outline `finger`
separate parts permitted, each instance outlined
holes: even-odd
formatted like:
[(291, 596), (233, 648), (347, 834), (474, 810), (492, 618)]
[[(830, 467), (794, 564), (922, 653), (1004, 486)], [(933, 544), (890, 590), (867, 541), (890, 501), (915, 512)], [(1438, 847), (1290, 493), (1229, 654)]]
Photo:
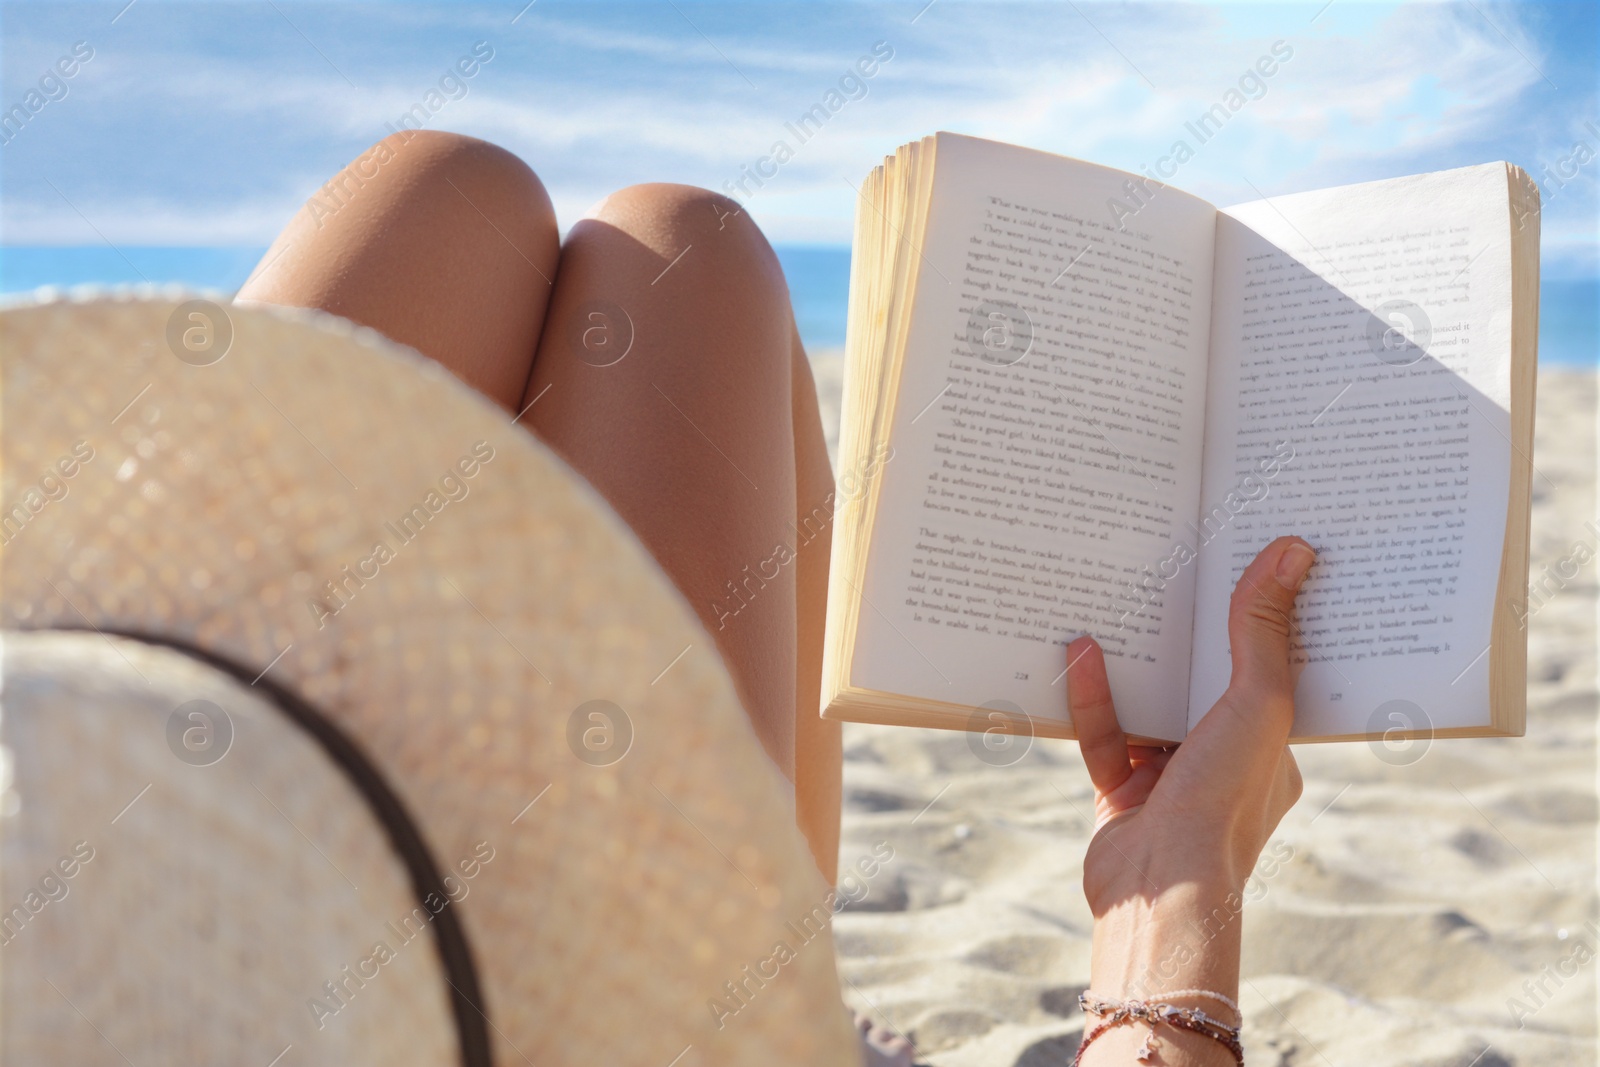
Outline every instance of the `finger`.
[(1158, 747), (1148, 746), (1130, 745), (1128, 749), (1131, 761), (1137, 766), (1143, 764), (1148, 765), (1157, 770), (1162, 770), (1176, 753), (1176, 748), (1165, 749)]
[(1288, 660), (1294, 629), (1295, 598), (1315, 558), (1315, 551), (1300, 537), (1280, 537), (1263, 549), (1242, 574), (1231, 600), (1228, 623), (1233, 672), (1230, 688), (1246, 698), (1244, 707), (1261, 707), (1270, 715), (1281, 717), (1291, 714), (1294, 677)]
[(1117, 719), (1106, 674), (1103, 653), (1093, 638), (1082, 637), (1069, 644), (1067, 674), (1068, 709), (1091, 780), (1100, 794), (1109, 793), (1125, 782), (1132, 772), (1126, 737)]
[(1107, 802), (1096, 802), (1095, 822), (1091, 832), (1095, 836), (1108, 825), (1114, 822), (1119, 822), (1139, 813), (1144, 807), (1143, 803), (1134, 804), (1126, 807), (1119, 807)]

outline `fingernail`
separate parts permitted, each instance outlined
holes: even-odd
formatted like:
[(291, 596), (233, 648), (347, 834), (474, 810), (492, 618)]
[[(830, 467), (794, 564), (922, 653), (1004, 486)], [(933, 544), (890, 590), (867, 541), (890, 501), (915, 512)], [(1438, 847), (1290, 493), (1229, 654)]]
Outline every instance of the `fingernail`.
[(1290, 546), (1280, 558), (1276, 573), (1277, 580), (1285, 589), (1296, 589), (1300, 585), (1316, 558), (1314, 551), (1306, 545), (1297, 543)]

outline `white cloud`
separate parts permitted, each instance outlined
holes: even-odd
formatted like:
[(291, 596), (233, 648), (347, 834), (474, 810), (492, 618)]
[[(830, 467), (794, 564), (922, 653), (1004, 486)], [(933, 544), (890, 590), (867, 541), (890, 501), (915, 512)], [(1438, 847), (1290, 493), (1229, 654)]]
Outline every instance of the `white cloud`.
[[(345, 42), (328, 48), (362, 88), (355, 92), (298, 39), (241, 43), (229, 55), (177, 49), (167, 34), (121, 50), (101, 45), (93, 82), (77, 87), (79, 112), (43, 116), (34, 142), (0, 160), (8, 192), (0, 217), (7, 242), (63, 243), (81, 240), (86, 226), (38, 177), (49, 174), (108, 238), (117, 243), (265, 243), (314, 188), (414, 103), (474, 40), (491, 38), (497, 56), (429, 123), (504, 143), (542, 173), (565, 223), (620, 184), (670, 179), (720, 187), (787, 134), (784, 125), (817, 101), (877, 39), (895, 50), (860, 99), (847, 103), (749, 203), (773, 240), (848, 241), (855, 198), (850, 186), (895, 145), (938, 129), (955, 129), (1135, 169), (1157, 158), (1280, 37), (1295, 53), (1174, 182), (1222, 204), (1278, 193), (1481, 161), (1529, 136), (1521, 102), (1542, 80), (1540, 47), (1499, 7), (1491, 24), (1470, 6), (1335, 7), (1311, 26), (1305, 9), (1128, 9), (1098, 5), (1002, 7), (941, 3), (912, 26), (899, 8), (828, 9), (838, 24), (811, 25), (804, 10), (780, 8), (764, 30), (747, 15), (697, 24), (714, 46), (670, 10), (643, 25), (624, 25), (613, 8), (589, 18), (537, 10), (514, 30), (478, 13), (431, 23), (410, 12), (404, 62), (385, 66)], [(1588, 189), (1552, 203), (1545, 220), (1547, 248), (1577, 248), (1592, 240), (1593, 173)], [(72, 169), (75, 151), (109, 163), (94, 176)], [(1563, 132), (1554, 128), (1538, 142), (1556, 159)], [(212, 154), (193, 156), (192, 144), (211, 145)], [(324, 31), (297, 15), (308, 35)]]

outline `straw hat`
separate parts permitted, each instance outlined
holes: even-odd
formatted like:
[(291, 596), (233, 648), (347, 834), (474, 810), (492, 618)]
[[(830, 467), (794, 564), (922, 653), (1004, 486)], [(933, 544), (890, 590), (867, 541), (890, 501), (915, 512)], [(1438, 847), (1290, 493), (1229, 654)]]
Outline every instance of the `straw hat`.
[(0, 598), (4, 629), (3, 737), (12, 770), (0, 843), (0, 1057), (9, 1063), (448, 1063), (645, 1065), (851, 1063), (858, 1057), (826, 936), (804, 937), (832, 902), (797, 833), (781, 779), (764, 755), (708, 636), (626, 527), (585, 483), (497, 409), (420, 356), (333, 317), (169, 299), (103, 300), (21, 306), (0, 314), (3, 403)]

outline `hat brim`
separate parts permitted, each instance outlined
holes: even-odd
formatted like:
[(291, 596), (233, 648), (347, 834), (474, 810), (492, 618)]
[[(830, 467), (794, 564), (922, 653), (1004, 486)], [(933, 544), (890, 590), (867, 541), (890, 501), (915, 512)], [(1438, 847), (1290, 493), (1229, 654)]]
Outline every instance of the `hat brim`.
[(499, 1063), (845, 1063), (857, 1053), (841, 1010), (829, 939), (794, 946), (780, 977), (738, 1002), (726, 990), (829, 897), (796, 830), (781, 776), (765, 757), (708, 635), (628, 529), (578, 476), (500, 411), (426, 359), (329, 315), (126, 298), (17, 307), (1, 314), (4, 546), (0, 550), (0, 615), (7, 629), (90, 629), (147, 635), (258, 668), (322, 712), (361, 747), (405, 804), (442, 869), (489, 841), (497, 858), (460, 907)]

